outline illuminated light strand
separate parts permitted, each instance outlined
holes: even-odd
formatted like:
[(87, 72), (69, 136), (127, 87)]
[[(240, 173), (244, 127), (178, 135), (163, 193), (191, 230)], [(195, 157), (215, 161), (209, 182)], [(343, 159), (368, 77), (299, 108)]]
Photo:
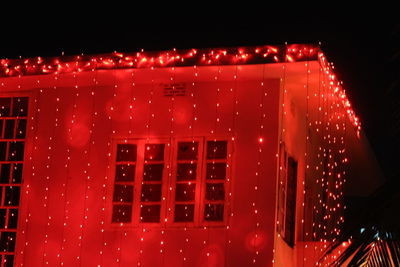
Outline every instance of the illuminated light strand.
[[(58, 122), (59, 106), (59, 99), (58, 92), (57, 88), (58, 78), (57, 74), (55, 74), (54, 78), (56, 82), (53, 88), (55, 92), (56, 99), (55, 108), (55, 112), (54, 127), (52, 127), (51, 135), (48, 140), (47, 157), (47, 161), (45, 164), (47, 175), (45, 175), (45, 192), (43, 202), (44, 202), (43, 206), (45, 209), (45, 215), (46, 213), (45, 220), (47, 221), (44, 227), (44, 237), (43, 252), (42, 265), (48, 265), (49, 263), (47, 259), (48, 254), (47, 250), (48, 240), (48, 229), (51, 224), (51, 217), (49, 214), (49, 190), (51, 174), (52, 160), (52, 151), (54, 151), (53, 147), (55, 144), (55, 133), (58, 126)], [(40, 92), (43, 92), (42, 89), (39, 89)]]
[(35, 75), (42, 74), (79, 72), (93, 69), (128, 68), (139, 68), (181, 66), (186, 66), (195, 64), (200, 65), (232, 65), (236, 64), (289, 62), (319, 60), (331, 78), (331, 83), (337, 85), (336, 93), (342, 98), (342, 104), (346, 106), (349, 117), (353, 124), (357, 129), (358, 135), (361, 129), (361, 124), (358, 118), (353, 111), (345, 93), (324, 56), (318, 45), (301, 45), (294, 44), (282, 46), (267, 46), (225, 49), (203, 49), (199, 51), (195, 49), (176, 51), (178, 50), (149, 53), (140, 52), (136, 53), (124, 54), (115, 52), (111, 54), (94, 56), (50, 58), (42, 59), (41, 57), (28, 59), (14, 60), (4, 59), (0, 60), (0, 76)]
[(96, 144), (93, 138), (93, 132), (95, 128), (95, 118), (97, 114), (95, 110), (96, 105), (97, 73), (93, 68), (91, 72), (95, 74), (93, 80), (92, 78), (94, 89), (92, 89), (90, 93), (92, 97), (92, 104), (90, 112), (91, 116), (90, 125), (88, 144), (88, 148), (83, 151), (87, 156), (87, 168), (83, 172), (83, 176), (85, 177), (84, 182), (84, 189), (83, 214), (79, 239), (79, 243), (78, 245), (80, 249), (79, 256), (79, 266), (82, 266), (82, 253), (83, 247), (82, 249), (84, 238), (84, 232), (85, 234), (84, 228), (87, 224), (89, 209), (87, 205), (88, 199), (89, 198), (88, 193), (91, 189), (90, 185), (92, 166), (91, 162), (92, 150), (92, 145)]
[(65, 56), (53, 58), (40, 58), (42, 57), (23, 59), (0, 59), (0, 76), (16, 76), (19, 74), (28, 75), (50, 74), (55, 72), (62, 73), (68, 73), (93, 69), (130, 68), (163, 67), (196, 65), (200, 66), (221, 65), (232, 65), (246, 63), (270, 63), (283, 62), (289, 59), (293, 61), (300, 61), (316, 59), (319, 49), (319, 45), (300, 45), (295, 44), (288, 46), (266, 46), (220, 49), (201, 49), (177, 50), (148, 53), (140, 52), (123, 54), (117, 52), (94, 56), (87, 56), (69, 57)]
[[(104, 251), (107, 244), (105, 237), (105, 222), (107, 217), (106, 216), (106, 209), (107, 205), (106, 203), (107, 199), (106, 197), (107, 193), (108, 177), (110, 167), (109, 165), (111, 154), (111, 146), (110, 142), (107, 142), (107, 164), (105, 172), (106, 174), (104, 177), (102, 187), (102, 204), (101, 211), (102, 215), (100, 223), (101, 246), (102, 246), (99, 252), (100, 259), (100, 263), (95, 267), (103, 267), (104, 261)], [(109, 124), (110, 126), (107, 130), (107, 132), (112, 132), (113, 126), (113, 125), (111, 120)], [(96, 78), (95, 87), (96, 88), (99, 83), (98, 79)], [(98, 68), (93, 68), (96, 72), (96, 77), (98, 76)], [(110, 116), (106, 117), (110, 120)]]
[[(19, 254), (16, 250), (15, 255), (21, 255), (22, 260), (20, 260), (20, 266), (24, 266), (25, 258), (24, 254), (27, 246), (28, 246), (27, 237), (27, 233), (29, 228), (30, 208), (30, 203), (31, 202), (27, 201), (26, 208), (27, 211), (25, 220), (23, 225), (21, 225), (21, 233), (19, 237), (19, 241), (21, 244)], [(35, 96), (33, 101), (29, 101), (28, 107), (27, 122), (26, 133), (31, 132), (33, 137), (33, 141), (32, 143), (33, 147), (37, 147), (37, 127), (34, 126), (34, 121), (35, 115), (29, 117), (29, 110), (33, 110), (32, 103), (36, 104), (38, 100), (38, 96)], [(21, 186), (21, 193), (26, 193), (26, 199), (29, 199), (30, 185), (30, 181), (35, 174), (34, 173), (35, 167), (33, 159), (33, 155), (34, 149), (24, 152), (29, 154), (28, 162), (25, 166), (26, 169), (31, 169), (31, 176), (27, 180), (25, 177), (25, 182)], [(21, 74), (18, 77), (18, 89), (23, 89), (21, 78)], [(1, 83), (2, 90), (5, 91), (5, 84)], [(21, 194), (20, 201), (23, 198)], [(37, 111), (35, 109), (35, 114)], [(16, 262), (13, 263), (16, 264)]]
[[(230, 89), (230, 91), (233, 95), (232, 99), (233, 99), (232, 119), (231, 126), (228, 130), (231, 134), (232, 147), (236, 147), (235, 142), (237, 141), (236, 130), (236, 123), (238, 114), (237, 110), (238, 110), (237, 88), (238, 66), (236, 66), (235, 71), (233, 77), (234, 84)], [(231, 218), (234, 214), (232, 206), (232, 182), (228, 180), (228, 197), (226, 203), (228, 209), (227, 214), (228, 214), (226, 230), (225, 231), (225, 253), (224, 257), (225, 261), (228, 261), (229, 251), (229, 246), (231, 243), (230, 235), (231, 225)], [(233, 177), (233, 168), (230, 166), (228, 173), (229, 173), (229, 177)]]
[(254, 191), (254, 202), (252, 203), (253, 209), (253, 213), (255, 217), (255, 224), (254, 237), (252, 237), (253, 247), (254, 253), (252, 261), (253, 265), (257, 263), (257, 259), (259, 256), (258, 239), (259, 239), (261, 223), (260, 220), (260, 212), (258, 208), (260, 193), (260, 180), (262, 169), (262, 149), (264, 141), (264, 121), (266, 116), (264, 108), (264, 99), (267, 95), (265, 87), (265, 63), (262, 70), (262, 80), (260, 83), (260, 87), (261, 91), (260, 96), (260, 101), (258, 105), (259, 109), (259, 113), (258, 134), (256, 144), (257, 142), (257, 159), (255, 177), (255, 184), (253, 185)]
[[(69, 217), (69, 207), (70, 203), (68, 199), (69, 195), (69, 183), (72, 178), (71, 173), (71, 149), (67, 143), (66, 154), (66, 162), (65, 166), (66, 172), (66, 178), (63, 184), (64, 190), (63, 194), (64, 200), (64, 211), (62, 231), (61, 237), (62, 235), (61, 246), (59, 256), (59, 260), (60, 266), (64, 266), (64, 252), (65, 248), (66, 238), (65, 234), (68, 223)], [(72, 108), (71, 119), (67, 122), (68, 128), (67, 130), (69, 142), (71, 143), (72, 133), (72, 128), (75, 122), (76, 112), (76, 102), (79, 95), (77, 92), (78, 91), (78, 87), (76, 79), (76, 73), (74, 73), (73, 76), (75, 83), (74, 87), (76, 92), (72, 91), (73, 99), (73, 104)]]
[(306, 207), (305, 203), (306, 199), (306, 185), (307, 177), (309, 174), (309, 167), (310, 161), (309, 156), (310, 150), (308, 145), (310, 136), (309, 135), (310, 130), (309, 125), (309, 96), (309, 80), (310, 72), (309, 63), (307, 60), (305, 64), (306, 72), (306, 83), (304, 86), (306, 93), (306, 103), (305, 126), (306, 133), (305, 146), (305, 152), (304, 157), (305, 167), (304, 178), (302, 182), (302, 213), (303, 211), (302, 217), (303, 217), (301, 222), (302, 224), (303, 246), (303, 266), (307, 264), (307, 259), (305, 255), (307, 249), (307, 245), (304, 241), (308, 239), (308, 234), (305, 221), (306, 221)]
[[(170, 81), (172, 85), (172, 94), (170, 104), (171, 105), (168, 110), (171, 118), (170, 121), (170, 127), (169, 131), (170, 133), (170, 137), (168, 141), (168, 146), (171, 150), (171, 141), (175, 133), (174, 129), (175, 125), (174, 115), (175, 109), (175, 93), (176, 75), (176, 71), (175, 67), (171, 67), (171, 74)], [(165, 264), (165, 250), (166, 246), (165, 237), (165, 232), (167, 228), (168, 219), (171, 215), (171, 209), (169, 206), (167, 209), (166, 216), (162, 222), (160, 222), (162, 227), (161, 230), (160, 251), (161, 255), (162, 265), (163, 267)], [(167, 185), (169, 185), (169, 190), (167, 190), (167, 197), (162, 199), (164, 205), (168, 206), (167, 199), (173, 199), (173, 189), (171, 185), (172, 183), (172, 171), (171, 164), (173, 157), (172, 153), (168, 153), (169, 156), (167, 166), (166, 166), (168, 170)]]
[[(30, 179), (34, 179), (36, 176), (36, 164), (34, 160), (35, 156), (38, 152), (38, 137), (39, 121), (35, 120), (40, 113), (40, 98), (41, 90), (38, 95), (37, 93), (34, 98), (33, 105), (35, 108), (35, 114), (31, 116), (30, 130), (33, 134), (34, 138), (33, 139), (33, 149), (30, 151), (32, 155), (28, 158), (31, 164), (31, 174)], [(20, 266), (30, 266), (25, 263), (29, 263), (29, 259), (27, 259), (26, 252), (28, 245), (29, 247), (29, 243), (27, 240), (28, 235), (30, 231), (30, 227), (29, 221), (31, 216), (31, 208), (32, 202), (28, 200), (27, 207), (27, 215), (25, 221), (25, 237), (26, 235), (25, 241), (23, 245), (23, 249), (21, 253), (24, 256), (21, 262)], [(28, 198), (31, 188), (30, 184), (27, 184), (25, 190), (26, 197)], [(33, 110), (33, 107), (30, 108)]]

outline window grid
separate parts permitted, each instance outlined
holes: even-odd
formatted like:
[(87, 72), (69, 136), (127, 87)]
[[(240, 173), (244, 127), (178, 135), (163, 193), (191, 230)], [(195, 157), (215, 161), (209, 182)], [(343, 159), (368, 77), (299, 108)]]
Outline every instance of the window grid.
[(197, 195), (200, 172), (198, 161), (199, 157), (199, 142), (194, 140), (190, 141), (181, 141), (177, 142), (176, 164), (175, 181), (174, 208), (174, 223), (191, 223), (195, 222), (196, 205), (196, 195)]
[(0, 97), (0, 267), (12, 267), (14, 262), (17, 227), (20, 197), (22, 182), (22, 174), (25, 142), (28, 110), (28, 97)]
[[(227, 220), (226, 193), (228, 178), (228, 162), (231, 157), (227, 140), (210, 140), (199, 138), (179, 138), (171, 140), (163, 139), (149, 139), (118, 140), (114, 143), (116, 148), (114, 176), (113, 211), (111, 223), (115, 225), (128, 224), (134, 226), (149, 224), (155, 226), (165, 223), (169, 226), (189, 225), (194, 227), (206, 225), (223, 225)], [(121, 145), (130, 145), (135, 147), (135, 161), (124, 161), (118, 160), (118, 152)], [(129, 171), (124, 172), (136, 173), (136, 178), (126, 179), (121, 179), (121, 165), (126, 167), (129, 163), (133, 168)], [(117, 191), (116, 186), (124, 186), (130, 186), (129, 191), (123, 188), (122, 193), (116, 194), (122, 196), (122, 200), (114, 198)], [(118, 213), (118, 208), (123, 215), (124, 220), (116, 219), (115, 213)], [(128, 191), (130, 196), (125, 195)]]
[(225, 198), (226, 176), (227, 172), (226, 170), (228, 162), (228, 150), (227, 141), (221, 140), (208, 140), (206, 144), (206, 154), (205, 163), (206, 169), (204, 187), (203, 221), (208, 223), (213, 222), (224, 222), (225, 216)]
[(141, 185), (140, 206), (140, 222), (145, 223), (160, 223), (161, 217), (163, 193), (164, 170), (165, 164), (165, 143), (152, 143), (145, 144), (144, 149), (143, 177)]
[(135, 175), (137, 154), (137, 146), (133, 144), (118, 144), (116, 154), (116, 163), (114, 184), (113, 203), (112, 201), (113, 206), (112, 223), (130, 223), (132, 220), (133, 196), (135, 179)]

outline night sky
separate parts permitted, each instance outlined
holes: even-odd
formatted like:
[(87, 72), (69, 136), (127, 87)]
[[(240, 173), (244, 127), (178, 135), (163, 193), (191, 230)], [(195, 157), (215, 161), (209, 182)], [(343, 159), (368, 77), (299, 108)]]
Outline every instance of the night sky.
[[(210, 9), (201, 16), (192, 16), (186, 12), (185, 17), (181, 13), (158, 17), (147, 10), (135, 10), (134, 13), (149, 13), (148, 17), (144, 19), (135, 15), (116, 20), (105, 13), (87, 14), (84, 20), (75, 18), (73, 13), (69, 14), (68, 19), (54, 15), (38, 19), (34, 16), (20, 27), (9, 23), (1, 30), (0, 58), (9, 58), (41, 56), (58, 56), (63, 50), (66, 55), (108, 53), (115, 50), (121, 52), (135, 52), (141, 49), (150, 50), (168, 50), (174, 48), (196, 48), (242, 46), (293, 43), (322, 43), (322, 48), (329, 60), (335, 64), (336, 73), (343, 82), (355, 111), (360, 118), (364, 129), (386, 174), (391, 177), (397, 171), (395, 137), (392, 130), (393, 118), (393, 94), (388, 93), (390, 89), (399, 91), (400, 24), (392, 21), (388, 13), (381, 17), (377, 13), (359, 18), (337, 14), (334, 20), (330, 14), (313, 17), (307, 14), (288, 19), (285, 13), (271, 16), (268, 10), (262, 17), (255, 13), (250, 20), (236, 12), (227, 17), (220, 16), (217, 11)], [(394, 93), (399, 104), (399, 93)], [(120, 13), (110, 7), (110, 12)], [(160, 20), (153, 20), (156, 16)]]

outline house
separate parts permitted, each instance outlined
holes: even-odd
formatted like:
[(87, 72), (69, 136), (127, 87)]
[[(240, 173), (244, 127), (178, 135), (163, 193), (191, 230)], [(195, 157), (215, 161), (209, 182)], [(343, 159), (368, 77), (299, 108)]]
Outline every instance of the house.
[(363, 187), (372, 190), (379, 182), (379, 168), (343, 88), (319, 47), (314, 45), (287, 45), (216, 49), (173, 50), (165, 52), (114, 53), (94, 56), (61, 56), (57, 58), (3, 59), (0, 63), (0, 197), (0, 266), (91, 266), (95, 267), (154, 266), (314, 266), (327, 243), (339, 234), (344, 220), (343, 194), (366, 194), (356, 182), (362, 176)]

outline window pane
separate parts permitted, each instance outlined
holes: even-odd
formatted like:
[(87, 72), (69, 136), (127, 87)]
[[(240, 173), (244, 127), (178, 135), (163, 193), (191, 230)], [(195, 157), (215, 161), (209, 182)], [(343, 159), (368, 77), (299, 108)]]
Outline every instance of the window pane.
[(1, 164), (0, 173), (0, 183), (5, 184), (9, 183), (10, 172), (11, 168), (11, 164)]
[(163, 144), (146, 144), (145, 147), (145, 160), (158, 161), (163, 161), (164, 159), (164, 149), (165, 145)]
[(1, 233), (0, 244), (0, 251), (7, 252), (13, 252), (15, 248), (16, 232), (3, 232)]
[(190, 164), (192, 163), (178, 163), (177, 166), (177, 180), (180, 181), (196, 180), (197, 165), (196, 163)]
[(132, 205), (113, 205), (112, 222), (115, 223), (127, 223), (131, 222), (132, 212)]
[(23, 164), (19, 163), (17, 164), (13, 164), (12, 182), (12, 183), (16, 183), (18, 184), (22, 183), (22, 176)]
[(117, 147), (117, 162), (122, 161), (136, 161), (136, 145), (134, 144), (118, 144)]
[(181, 205), (183, 204), (178, 204), (174, 206), (176, 207), (175, 208), (174, 221), (177, 222), (193, 222), (194, 220), (194, 204), (187, 204)]
[(6, 120), (5, 123), (4, 138), (7, 139), (12, 139), (14, 136), (14, 132), (15, 120)]
[(14, 265), (13, 266), (14, 260), (14, 255), (6, 255), (4, 256), (5, 258), (4, 262), (4, 267), (13, 267)]
[(224, 204), (207, 204), (205, 205), (204, 216), (204, 220), (209, 221), (223, 221), (224, 213)]
[(195, 192), (196, 184), (178, 184), (176, 185), (176, 189), (175, 200), (178, 201), (193, 201), (195, 198)]
[(17, 228), (18, 216), (18, 209), (9, 209), (8, 222), (8, 229), (15, 229)]
[(124, 164), (120, 165), (116, 165), (116, 168), (115, 181), (134, 181), (135, 175), (135, 165), (133, 164)]
[(22, 119), (17, 121), (17, 127), (15, 137), (20, 139), (24, 139), (26, 135), (26, 120), (24, 119)]
[(226, 178), (226, 163), (207, 163), (206, 175), (206, 179), (223, 180)]
[(10, 141), (9, 146), (8, 160), (13, 161), (21, 161), (23, 160), (24, 152), (24, 142), (11, 142)]
[(0, 161), (4, 161), (5, 160), (6, 152), (7, 142), (0, 142)]
[(156, 223), (160, 222), (160, 205), (143, 205), (141, 208), (140, 216), (141, 218), (141, 222), (156, 222)]
[(5, 98), (0, 97), (0, 117), (6, 117), (10, 116), (10, 110), (11, 102), (11, 98)]
[(12, 115), (15, 116), (27, 116), (28, 106), (28, 97), (20, 97), (16, 98), (13, 98), (13, 110)]
[(126, 202), (130, 203), (133, 202), (133, 186), (129, 185), (123, 185), (117, 184), (114, 186), (114, 190), (113, 201), (116, 202)]
[(227, 141), (208, 141), (207, 144), (207, 159), (226, 159), (227, 157)]
[(5, 191), (4, 206), (17, 206), (19, 205), (20, 191), (20, 187), (18, 186), (7, 186)]
[(142, 184), (141, 200), (146, 202), (149, 201), (161, 201), (161, 188), (162, 188), (161, 184), (144, 184), (143, 186)]
[(6, 218), (6, 211), (8, 210), (4, 209), (0, 209), (0, 229), (4, 229), (5, 228)]
[(209, 200), (213, 201), (216, 200), (224, 200), (225, 193), (224, 190), (224, 183), (207, 183), (206, 186), (206, 199)]
[(198, 142), (178, 142), (178, 157), (177, 155), (178, 160), (197, 160), (198, 148)]
[(144, 164), (143, 180), (146, 181), (160, 181), (162, 180), (164, 164)]
[(3, 126), (4, 120), (1, 120), (0, 118), (0, 139), (3, 138)]

